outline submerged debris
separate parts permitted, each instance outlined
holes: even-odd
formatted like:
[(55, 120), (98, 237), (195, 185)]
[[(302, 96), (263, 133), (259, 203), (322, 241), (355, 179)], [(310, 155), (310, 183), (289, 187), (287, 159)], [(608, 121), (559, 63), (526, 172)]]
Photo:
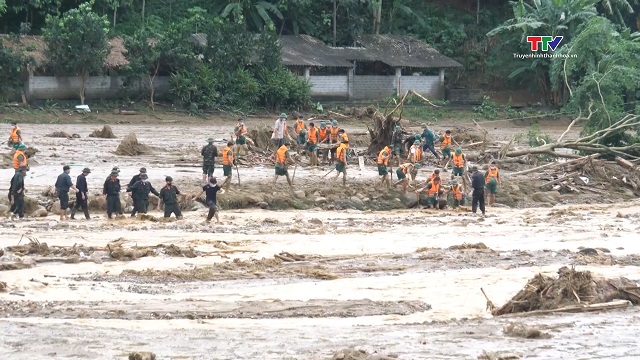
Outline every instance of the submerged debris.
[(366, 351), (361, 349), (350, 348), (346, 348), (335, 352), (333, 356), (329, 359), (334, 360), (395, 360), (399, 357), (395, 354), (384, 355), (380, 354), (370, 354)]
[(505, 335), (513, 337), (517, 337), (529, 339), (547, 339), (552, 337), (550, 334), (546, 333), (535, 327), (531, 326), (521, 323), (508, 323), (503, 326), (503, 331)]
[(460, 245), (456, 245), (452, 246), (449, 247), (449, 250), (464, 250), (471, 249), (486, 250), (490, 250), (484, 243), (480, 242), (481, 243), (476, 243), (472, 244), (468, 243), (464, 243)]
[(144, 155), (152, 153), (152, 151), (150, 147), (146, 145), (139, 143), (135, 134), (136, 133), (129, 133), (121, 142), (117, 148), (115, 154), (123, 156), (131, 156)]
[(128, 359), (131, 360), (156, 360), (156, 356), (154, 353), (148, 352), (134, 352), (129, 354)]
[(97, 129), (92, 132), (89, 136), (89, 137), (98, 138), (108, 138), (106, 139), (116, 138), (110, 126), (108, 125), (104, 125), (102, 129)]
[(521, 358), (517, 355), (512, 353), (503, 353), (493, 352), (483, 351), (483, 353), (482, 354), (478, 356), (478, 360), (517, 360)]

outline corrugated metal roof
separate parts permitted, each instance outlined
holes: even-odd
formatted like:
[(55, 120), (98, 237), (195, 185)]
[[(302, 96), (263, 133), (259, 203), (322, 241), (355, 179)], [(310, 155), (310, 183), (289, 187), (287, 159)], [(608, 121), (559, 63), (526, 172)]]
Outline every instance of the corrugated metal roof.
[(441, 54), (435, 49), (427, 44), (417, 39), (410, 36), (386, 35), (363, 35), (355, 38), (356, 42), (363, 47), (359, 49), (349, 48), (343, 48), (348, 60), (371, 61), (380, 61), (390, 66), (395, 67), (434, 68), (445, 68), (462, 67), (462, 65), (454, 60)]
[(279, 37), (282, 50), (282, 61), (284, 65), (293, 66), (339, 67), (353, 67), (352, 63), (348, 62), (340, 52), (328, 46), (320, 40), (308, 35), (286, 35)]

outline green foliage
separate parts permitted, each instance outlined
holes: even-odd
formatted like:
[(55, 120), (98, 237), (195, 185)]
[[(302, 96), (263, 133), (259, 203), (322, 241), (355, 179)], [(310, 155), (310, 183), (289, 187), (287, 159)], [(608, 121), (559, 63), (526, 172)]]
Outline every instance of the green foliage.
[(257, 77), (261, 85), (259, 98), (262, 103), (270, 109), (287, 108), (301, 108), (308, 105), (310, 101), (310, 86), (307, 81), (298, 77), (282, 66), (273, 70), (263, 67), (258, 70)]
[(128, 36), (124, 38), (125, 48), (128, 50), (126, 55), (129, 63), (125, 69), (128, 86), (138, 81), (143, 82), (149, 90), (149, 97), (152, 109), (154, 109), (154, 80), (158, 73), (161, 63), (163, 51), (164, 41), (161, 34), (152, 31), (144, 28), (139, 30), (132, 36)]
[(539, 124), (535, 122), (530, 128), (527, 134), (528, 143), (530, 147), (536, 147), (551, 143), (552, 141), (549, 135), (542, 132)]
[(84, 83), (89, 74), (98, 72), (103, 68), (108, 50), (108, 42), (107, 38), (109, 23), (106, 17), (102, 17), (93, 12), (89, 2), (67, 12), (60, 17), (47, 16), (46, 25), (44, 29), (44, 40), (47, 46), (46, 53), (49, 65), (59, 73), (65, 75), (79, 75), (82, 79), (82, 85), (79, 96), (84, 105)]
[(222, 106), (243, 109), (250, 109), (257, 103), (260, 89), (260, 85), (250, 72), (244, 69), (239, 69), (227, 75), (217, 89), (221, 95), (218, 103)]
[(218, 104), (218, 99), (219, 95), (216, 89), (218, 82), (217, 74), (209, 67), (203, 64), (199, 64), (193, 68), (183, 68), (171, 76), (170, 83), (171, 88), (170, 93), (176, 104), (194, 113), (200, 112), (203, 110), (215, 108)]
[(6, 4), (5, 0), (0, 0), (0, 15), (4, 14), (4, 13), (6, 10)]
[[(598, 17), (592, 19), (581, 27), (577, 36), (563, 50), (563, 54), (574, 53), (581, 55), (578, 59), (568, 58), (566, 62), (562, 59), (554, 59), (551, 75), (556, 78), (562, 78), (566, 76), (573, 95), (568, 105), (569, 108), (575, 111), (579, 109), (586, 113), (588, 108), (592, 108), (593, 114), (582, 130), (587, 134), (606, 128), (624, 116), (624, 106), (626, 101), (638, 101), (637, 91), (640, 83), (640, 40), (627, 31), (621, 33), (616, 31), (615, 25), (605, 18)], [(619, 145), (626, 141), (626, 135), (621, 131), (604, 140), (606, 145)]]
[(0, 39), (0, 98), (4, 98), (9, 96), (20, 90), (24, 84), (26, 69), (29, 63), (29, 59), (19, 52), (15, 51), (9, 47), (5, 47)]
[(499, 115), (500, 110), (497, 104), (493, 101), (487, 96), (483, 96), (483, 100), (480, 106), (474, 107), (474, 111), (482, 115), (486, 119), (496, 119)]

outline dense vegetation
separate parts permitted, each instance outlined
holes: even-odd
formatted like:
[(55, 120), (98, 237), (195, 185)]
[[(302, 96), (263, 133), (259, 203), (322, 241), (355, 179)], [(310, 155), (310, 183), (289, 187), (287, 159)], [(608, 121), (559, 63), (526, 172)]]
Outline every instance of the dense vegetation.
[[(309, 86), (281, 66), (275, 40), (278, 34), (309, 34), (334, 45), (351, 45), (354, 35), (369, 33), (411, 34), (465, 65), (462, 70), (448, 75), (448, 83), (488, 89), (516, 89), (527, 88), (540, 92), (549, 104), (586, 111), (590, 103), (595, 113), (590, 120), (595, 128), (611, 118), (632, 110), (638, 98), (639, 75), (638, 28), (640, 7), (639, 0), (430, 0), (113, 0), (93, 0), (80, 12), (94, 23), (80, 22), (94, 30), (96, 53), (102, 59), (102, 32), (108, 37), (119, 36), (124, 37), (130, 65), (125, 71), (132, 90), (141, 87), (151, 90), (144, 93), (153, 107), (153, 81), (158, 74), (171, 74), (171, 99), (175, 104), (194, 110), (224, 108), (247, 109), (258, 105), (269, 108), (300, 108), (309, 102)], [(20, 34), (44, 34), (49, 41), (80, 13), (68, 12), (86, 2), (79, 0), (0, 0), (0, 32)], [(535, 59), (516, 59), (512, 54), (531, 52), (525, 39), (527, 35), (565, 36), (556, 53), (577, 54), (577, 58)], [(77, 61), (65, 62), (51, 54), (56, 60), (54, 68), (57, 73), (81, 75), (100, 71), (91, 63), (82, 68)], [(0, 48), (0, 68), (9, 67), (19, 69), (23, 57), (6, 48)], [(185, 40), (193, 33), (205, 33), (209, 44), (201, 46)], [(78, 46), (73, 38), (68, 36), (69, 46)]]

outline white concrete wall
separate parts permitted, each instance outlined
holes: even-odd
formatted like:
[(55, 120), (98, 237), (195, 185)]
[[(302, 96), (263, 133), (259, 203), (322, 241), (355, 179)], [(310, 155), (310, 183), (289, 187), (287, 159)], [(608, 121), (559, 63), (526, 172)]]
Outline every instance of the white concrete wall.
[(348, 75), (333, 75), (331, 76), (309, 76), (309, 82), (311, 85), (311, 95), (319, 97), (339, 97), (348, 98), (349, 88), (349, 79)]
[(421, 95), (430, 99), (444, 99), (445, 92), (444, 85), (440, 83), (440, 76), (401, 76), (400, 81), (401, 93), (403, 94), (412, 89)]
[(362, 75), (354, 75), (353, 92), (353, 99), (381, 99), (386, 97), (396, 95), (396, 76)]
[[(81, 86), (81, 77), (31, 76), (28, 81), (25, 87), (25, 92), (28, 100), (45, 100), (49, 99), (58, 100), (70, 100), (79, 99), (79, 93)], [(122, 97), (125, 93), (122, 85), (125, 78), (118, 76), (90, 76), (87, 80), (85, 86), (85, 97), (88, 99), (112, 99)], [(156, 90), (156, 96), (161, 96), (167, 93), (169, 89), (169, 76), (157, 76), (154, 81), (154, 87)], [(143, 80), (140, 91), (147, 91), (148, 87)]]

